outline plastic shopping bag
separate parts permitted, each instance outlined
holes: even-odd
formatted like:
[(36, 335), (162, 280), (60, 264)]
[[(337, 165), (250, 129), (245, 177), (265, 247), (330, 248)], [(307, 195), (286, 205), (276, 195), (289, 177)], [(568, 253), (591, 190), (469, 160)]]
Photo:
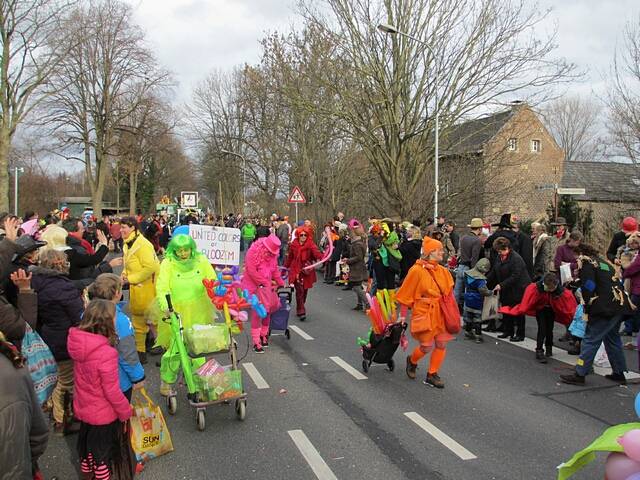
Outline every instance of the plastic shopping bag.
[(57, 382), (57, 364), (49, 348), (37, 332), (33, 331), (31, 327), (27, 324), (24, 337), (22, 343), (22, 355), (25, 357), (29, 371), (39, 403), (42, 405), (46, 402), (52, 393)]
[(585, 335), (586, 323), (583, 318), (584, 312), (584, 304), (578, 304), (573, 320), (569, 327), (569, 332), (574, 336), (582, 339)]
[(133, 391), (132, 404), (135, 410), (135, 415), (130, 418), (131, 428), (131, 444), (138, 461), (146, 462), (169, 452), (173, 451), (173, 447), (170, 434), (160, 408), (149, 397), (144, 389)]
[(611, 365), (607, 355), (604, 343), (601, 344), (596, 354), (594, 361), (594, 365), (598, 367), (607, 368), (611, 368)]
[(561, 284), (563, 285), (572, 281), (573, 281), (573, 279), (571, 269), (571, 265), (568, 263), (562, 263), (560, 266), (560, 276)]
[(488, 297), (485, 297), (484, 300), (481, 318), (482, 321), (486, 321), (493, 320), (501, 318), (501, 315), (498, 311), (500, 305), (499, 298), (499, 292)]

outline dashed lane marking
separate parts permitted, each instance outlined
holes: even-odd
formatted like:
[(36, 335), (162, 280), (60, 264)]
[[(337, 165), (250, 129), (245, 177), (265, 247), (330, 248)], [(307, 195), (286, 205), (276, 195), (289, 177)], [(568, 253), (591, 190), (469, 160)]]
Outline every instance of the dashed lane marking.
[(338, 479), (323, 459), (317, 450), (302, 430), (291, 430), (287, 432), (311, 468), (318, 480), (336, 480)]
[(407, 412), (403, 414), (439, 442), (463, 460), (470, 460), (478, 458), (475, 455), (432, 424), (422, 416), (415, 412)]
[(332, 361), (342, 368), (348, 373), (353, 376), (357, 380), (366, 380), (367, 378), (366, 376), (350, 365), (338, 356), (329, 357)]
[(251, 378), (258, 389), (268, 389), (269, 385), (254, 365), (252, 362), (247, 362), (242, 364), (245, 369), (247, 373)]
[(297, 326), (295, 325), (291, 325), (288, 327), (300, 336), (305, 340), (313, 340), (314, 338), (308, 334), (303, 330)]

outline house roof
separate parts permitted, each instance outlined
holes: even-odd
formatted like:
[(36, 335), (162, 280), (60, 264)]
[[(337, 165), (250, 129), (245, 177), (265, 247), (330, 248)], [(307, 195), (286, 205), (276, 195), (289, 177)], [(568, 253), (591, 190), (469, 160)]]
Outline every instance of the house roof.
[(640, 190), (640, 166), (633, 164), (606, 162), (586, 162), (573, 161), (564, 163), (564, 172), (561, 185), (566, 188), (585, 188), (585, 195), (578, 195), (574, 198), (579, 201), (608, 202), (638, 203), (640, 199), (638, 194)]
[(495, 114), (461, 123), (453, 127), (448, 132), (444, 133), (442, 143), (444, 151), (450, 154), (458, 154), (478, 152), (483, 149), (485, 144), (492, 139), (511, 118), (514, 113), (514, 109), (510, 109)]

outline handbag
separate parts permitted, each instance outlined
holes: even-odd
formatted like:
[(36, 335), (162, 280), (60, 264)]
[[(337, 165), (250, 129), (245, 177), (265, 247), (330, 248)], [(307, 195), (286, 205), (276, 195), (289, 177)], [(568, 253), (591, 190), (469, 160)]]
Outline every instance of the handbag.
[(278, 296), (274, 289), (269, 286), (264, 287), (257, 289), (257, 296), (261, 304), (264, 306), (268, 313), (274, 312), (278, 310), (280, 306), (280, 301)]
[(33, 330), (27, 323), (21, 348), (23, 357), (25, 357), (36, 395), (40, 404), (43, 405), (51, 395), (57, 382), (58, 372), (57, 364), (48, 346), (42, 339), (38, 333)]
[(458, 334), (461, 330), (461, 319), (460, 310), (458, 306), (452, 289), (449, 293), (445, 295), (432, 274), (431, 275), (441, 294), (438, 300), (440, 309), (444, 322), (446, 331), (453, 335)]
[(132, 405), (135, 411), (135, 415), (130, 418), (131, 432), (131, 445), (136, 456), (137, 462), (145, 462), (169, 452), (173, 451), (173, 447), (172, 440), (160, 407), (154, 404), (144, 389), (133, 391)]

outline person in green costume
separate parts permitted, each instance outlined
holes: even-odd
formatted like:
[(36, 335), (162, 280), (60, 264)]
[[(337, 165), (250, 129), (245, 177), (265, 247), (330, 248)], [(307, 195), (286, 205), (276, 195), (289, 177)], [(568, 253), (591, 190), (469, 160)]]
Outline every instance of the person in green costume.
[(254, 240), (256, 236), (256, 226), (249, 220), (244, 223), (241, 229), (241, 249), (248, 251), (249, 248)]
[[(170, 294), (174, 310), (181, 316), (183, 326), (185, 330), (196, 324), (210, 324), (215, 314), (214, 308), (207, 294), (203, 283), (204, 279), (216, 280), (217, 275), (205, 255), (197, 251), (195, 241), (189, 235), (179, 234), (173, 237), (167, 247), (165, 258), (161, 264), (156, 286), (156, 295), (159, 306), (162, 312), (168, 312), (168, 305), (165, 295)], [(166, 322), (159, 322), (158, 333), (156, 344), (164, 347), (166, 351), (161, 360), (161, 384), (160, 393), (165, 396), (169, 394), (180, 370), (180, 359), (177, 348), (172, 338), (170, 325)], [(192, 360), (195, 369), (203, 363), (203, 359)]]

